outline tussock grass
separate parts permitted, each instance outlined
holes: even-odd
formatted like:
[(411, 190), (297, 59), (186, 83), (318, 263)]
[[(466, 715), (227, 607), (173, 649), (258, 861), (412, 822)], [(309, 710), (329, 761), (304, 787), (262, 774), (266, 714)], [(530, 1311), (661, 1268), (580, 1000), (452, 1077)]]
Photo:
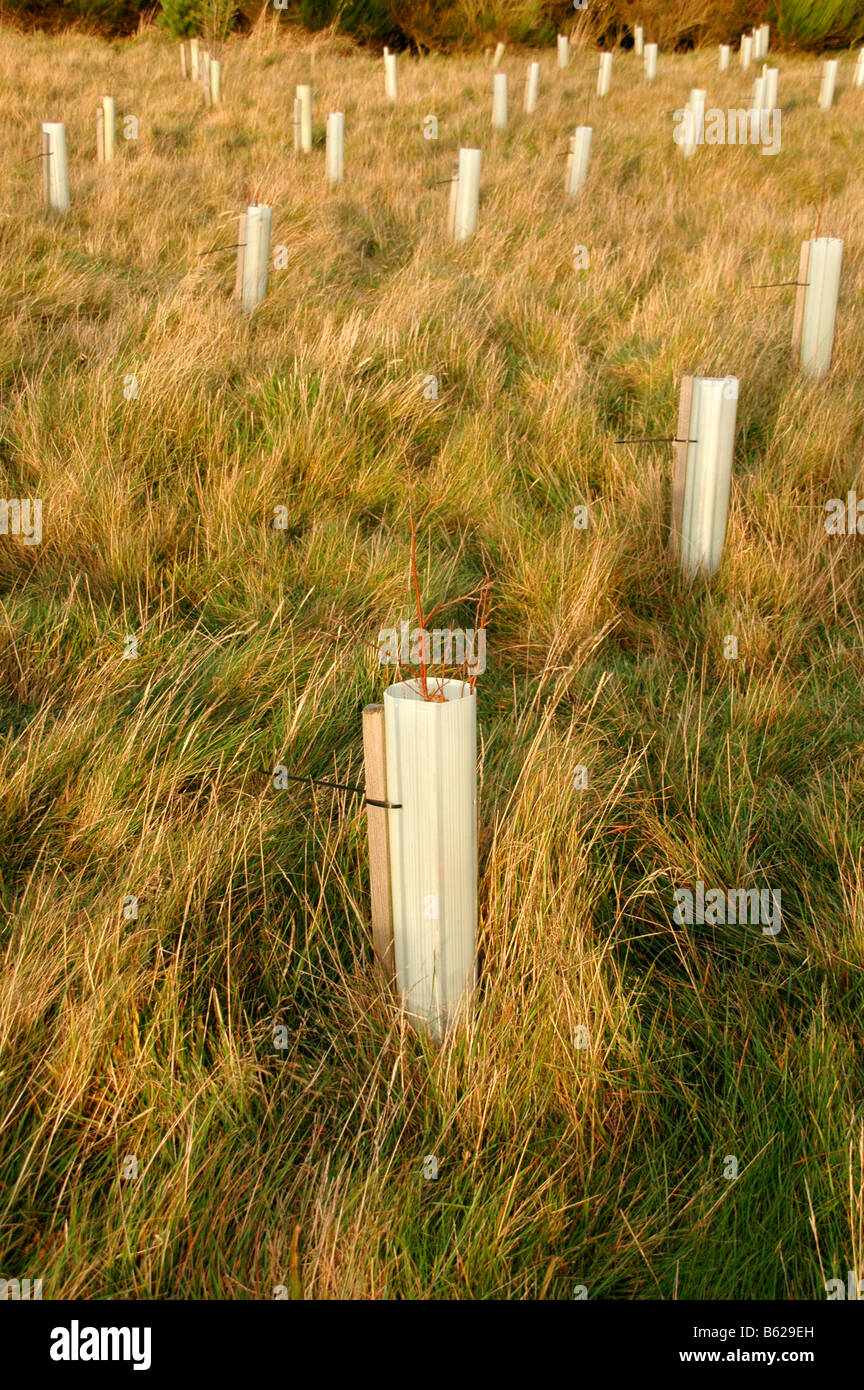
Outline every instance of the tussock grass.
[[(862, 943), (861, 540), (824, 534), (824, 503), (857, 484), (864, 431), (860, 143), (864, 110), (845, 70), (835, 110), (817, 112), (816, 61), (782, 60), (783, 152), (710, 146), (683, 162), (668, 113), (704, 84), (710, 107), (744, 105), (741, 72), (718, 77), (714, 50), (663, 60), (656, 85), (643, 85), (638, 60), (617, 54), (610, 98), (595, 100), (596, 54), (582, 52), (562, 75), (546, 51), (537, 116), (520, 114), (526, 54), (509, 53), (511, 128), (492, 138), (490, 73), (479, 58), (400, 60), (400, 105), (385, 103), (380, 62), (339, 42), (275, 43), (264, 30), (225, 49), (223, 109), (208, 112), (179, 74), (176, 47), (151, 34), (125, 44), (4, 34), (0, 65), (5, 184), (0, 222), (2, 495), (44, 499), (42, 544), (0, 543), (0, 931), (0, 1231), (4, 1277), (41, 1277), (51, 1297), (291, 1297), (567, 1298), (582, 1283), (592, 1298), (809, 1298), (862, 1262)], [(273, 766), (349, 782), (362, 777), (360, 710), (388, 681), (374, 654), (379, 629), (413, 617), (408, 565), (411, 499), (420, 527), (421, 583), (429, 605), (494, 578), (487, 672), (478, 683), (482, 743), (480, 996), (468, 1030), (436, 1051), (378, 994), (371, 963), (364, 812), (348, 794), (272, 787)], [(665, 558), (670, 450), (615, 444), (620, 436), (673, 434), (683, 369), (741, 378), (735, 473), (724, 568), (711, 584), (683, 585)], [(803, 381), (789, 358), (793, 290), (751, 291), (750, 284), (791, 278), (823, 197), (823, 230), (847, 238), (834, 367), (826, 383)], [(250, 322), (231, 303), (234, 273), (235, 220), (253, 191), (274, 205), (274, 241), (289, 258)], [(780, 887), (783, 928), (675, 926), (674, 888)], [(452, 156), (466, 142), (484, 148), (479, 235), (460, 249), (443, 239)], [(41, 209), (36, 153), (41, 119), (67, 122), (73, 208), (60, 220)], [(140, 124), (111, 167), (95, 165), (94, 108), (104, 92)], [(589, 186), (575, 204), (563, 198), (565, 138), (585, 119), (596, 128)], [(346, 184), (326, 190), (321, 145), (327, 110), (346, 112)], [(316, 147), (305, 161), (292, 152), (293, 86), (313, 81)], [(589, 248), (590, 269), (572, 270), (573, 244)], [(421, 138), (428, 112), (440, 119), (438, 142)], [(579, 503), (591, 508), (587, 533), (571, 525)], [(572, 789), (577, 765), (589, 767), (589, 791)], [(422, 397), (426, 374), (439, 377), (438, 401)], [(724, 659), (725, 635), (738, 636), (739, 660)], [(725, 1155), (738, 1156), (740, 1177), (724, 1180)]]

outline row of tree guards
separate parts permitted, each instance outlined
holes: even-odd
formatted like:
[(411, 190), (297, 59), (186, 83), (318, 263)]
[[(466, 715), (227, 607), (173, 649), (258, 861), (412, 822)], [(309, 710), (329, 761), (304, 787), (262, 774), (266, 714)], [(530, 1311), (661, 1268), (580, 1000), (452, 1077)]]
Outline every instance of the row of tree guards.
[[(221, 62), (200, 48), (200, 41), (195, 37), (187, 43), (180, 43), (181, 75), (201, 82), (206, 103), (216, 105), (221, 103)], [(740, 60), (742, 68), (749, 68), (751, 61), (767, 57), (770, 41), (770, 24), (765, 24), (740, 38)], [(634, 52), (643, 58), (645, 79), (652, 82), (657, 76), (658, 44), (644, 42), (643, 26), (636, 24), (634, 34)], [(506, 126), (506, 74), (495, 74), (493, 95), (493, 123), (498, 130)], [(394, 102), (398, 100), (397, 55), (385, 47), (383, 57), (386, 98)], [(838, 68), (838, 60), (826, 60), (819, 103), (824, 108), (831, 107)], [(598, 97), (610, 93), (613, 53), (601, 52), (597, 84)], [(540, 63), (529, 64), (528, 87), (532, 89), (531, 96), (526, 88), (525, 110), (529, 113), (535, 110), (539, 77)], [(569, 65), (569, 41), (567, 35), (558, 35), (558, 66), (562, 69)], [(864, 48), (858, 54), (854, 77), (854, 86), (864, 85)], [(719, 45), (719, 69), (724, 72), (730, 67), (731, 45)], [(492, 64), (497, 68), (505, 55), (506, 44), (498, 42)], [(504, 110), (503, 122), (499, 113)]]
[[(70, 205), (64, 124), (55, 122), (43, 123), (43, 152), (51, 161), (51, 172), (45, 172), (46, 201), (57, 211), (67, 211)], [(182, 72), (203, 81), (209, 102), (221, 102), (221, 63), (200, 50), (198, 39), (190, 40), (188, 65), (185, 44), (181, 44)], [(327, 120), (326, 177), (331, 184), (342, 183), (344, 176), (344, 114), (331, 112)], [(294, 107), (294, 142), (296, 150), (308, 155), (313, 149), (312, 88), (306, 84), (297, 86)], [(96, 141), (98, 162), (111, 162), (115, 156), (116, 104), (112, 97), (104, 96), (96, 114)], [(779, 70), (763, 64), (762, 75), (754, 80), (751, 110), (758, 120), (759, 112), (777, 109)], [(694, 88), (690, 94), (690, 137), (683, 142), (683, 153), (688, 157), (702, 141), (706, 91)], [(492, 123), (494, 131), (506, 130), (508, 122), (508, 79), (506, 73), (494, 73)], [(565, 186), (572, 197), (583, 186), (587, 172), (588, 151), (573, 164), (574, 137), (571, 137)], [(820, 109), (829, 109), (833, 104), (839, 65), (838, 60), (825, 60), (819, 96)], [(532, 60), (526, 77), (524, 107), (526, 114), (535, 112), (539, 93), (540, 63)], [(613, 53), (601, 53), (596, 90), (599, 97), (607, 95), (611, 89)], [(385, 86), (388, 97), (395, 102), (399, 94), (395, 54), (385, 51)], [(638, 25), (636, 51), (644, 54), (646, 79), (656, 77), (657, 44), (642, 44)], [(477, 229), (476, 210), (457, 224), (456, 240), (463, 240)], [(864, 86), (864, 48), (857, 57), (853, 85)], [(720, 70), (728, 69), (730, 47), (720, 46)], [(590, 149), (590, 128), (578, 127), (575, 139), (587, 140)], [(767, 53), (767, 35), (755, 52), (760, 56)], [(45, 134), (51, 137), (51, 150), (46, 155)], [(750, 56), (742, 50), (742, 64), (749, 66)], [(559, 42), (559, 62), (568, 55)], [(746, 37), (753, 44), (761, 29)]]
[[(506, 129), (508, 79), (506, 73), (496, 72), (493, 78), (493, 127), (498, 130)], [(832, 105), (839, 64), (838, 60), (825, 60), (819, 98), (819, 106), (826, 110)], [(635, 52), (644, 59), (644, 73), (646, 80), (653, 81), (657, 75), (658, 44), (654, 43), (643, 44), (641, 36), (641, 27), (637, 25)], [(765, 40), (756, 45), (756, 38), (761, 31), (742, 38), (741, 62), (744, 68), (750, 67), (751, 57), (760, 58), (768, 55), (768, 26), (764, 25)], [(525, 113), (530, 114), (536, 110), (540, 73), (540, 62), (530, 61), (525, 84)], [(607, 96), (611, 91), (613, 52), (605, 51), (600, 54), (596, 91), (598, 96)], [(396, 55), (385, 51), (385, 91), (390, 100), (397, 101), (398, 89)], [(770, 101), (770, 84), (760, 109), (773, 110), (776, 106), (778, 69), (763, 64), (762, 77), (755, 80), (757, 84), (763, 81), (767, 72), (769, 84), (773, 81), (773, 102)], [(864, 48), (858, 54), (853, 79), (854, 86), (864, 85)], [(719, 45), (719, 71), (727, 71), (730, 65), (731, 49), (730, 45)], [(566, 36), (559, 36), (559, 66), (564, 67), (569, 62)], [(499, 42), (493, 60), (493, 67), (498, 67), (506, 47)], [(745, 37), (751, 46), (744, 50)]]
[[(221, 104), (221, 61), (200, 48), (200, 39), (194, 38), (187, 43), (180, 42), (181, 76), (201, 83), (206, 104)], [(742, 36), (740, 43), (740, 60), (742, 68), (747, 69), (753, 61), (767, 56), (770, 42), (770, 24), (765, 24)], [(657, 74), (658, 44), (644, 42), (644, 26), (636, 24), (634, 32), (634, 53), (644, 59), (645, 80), (653, 81)], [(383, 57), (386, 96), (392, 101), (398, 100), (397, 55), (385, 47)], [(838, 60), (826, 60), (819, 105), (826, 107), (831, 106), (838, 67)], [(597, 95), (607, 95), (611, 89), (612, 52), (601, 53), (597, 87)], [(535, 109), (540, 64), (533, 61), (529, 66), (529, 83), (534, 85), (533, 99), (526, 96), (525, 110), (529, 113)], [(567, 35), (559, 35), (557, 43), (558, 66), (562, 69), (569, 65), (569, 41)], [(864, 85), (864, 48), (858, 54), (854, 77), (854, 86)], [(724, 72), (730, 67), (731, 45), (719, 45), (719, 69)], [(499, 42), (494, 53), (493, 66), (497, 68), (505, 55), (506, 44)]]
[[(477, 757), (476, 692), (470, 681), (403, 681), (387, 687), (382, 702), (362, 712), (373, 934), (376, 962), (394, 987), (408, 1016), (435, 1041), (466, 1019), (476, 987), (477, 883)], [(674, 449), (669, 551), (684, 576), (711, 578), (721, 563), (728, 521), (739, 386), (737, 377), (701, 377), (689, 372), (682, 374)], [(830, 369), (844, 241), (816, 236), (801, 246), (793, 321), (793, 347), (804, 374), (823, 378)], [(252, 203), (238, 222), (236, 296), (244, 313), (250, 314), (267, 294), (272, 234), (272, 208)], [(455, 243), (465, 242), (477, 232), (482, 151), (463, 147), (453, 170), (448, 217), (449, 233)], [(48, 122), (42, 125), (44, 194), (49, 206), (64, 213), (70, 204), (64, 124)], [(588, 177), (592, 128), (579, 125), (570, 140), (564, 186), (571, 197), (582, 191)], [(336, 111), (327, 117), (326, 172), (329, 183), (342, 183), (344, 167), (344, 114)], [(295, 98), (295, 148), (307, 154), (312, 148), (312, 94), (309, 85), (300, 85)], [(113, 159), (116, 112), (113, 99), (105, 96), (97, 113), (97, 152), (101, 162)], [(776, 69), (764, 69), (754, 88), (754, 109), (771, 109), (776, 100)], [(496, 72), (493, 82), (493, 126), (507, 127), (507, 75)], [(203, 81), (208, 58), (193, 39), (182, 53), (183, 73)], [(768, 53), (767, 25), (742, 40), (741, 66)], [(656, 45), (646, 44), (637, 25), (636, 48), (649, 79), (656, 75)], [(385, 53), (385, 90), (389, 100), (398, 100), (396, 54)], [(540, 63), (530, 64), (525, 94), (525, 112), (536, 109)], [(819, 105), (831, 105), (838, 64), (828, 60)], [(612, 54), (602, 54), (597, 93), (605, 96), (611, 84)], [(218, 100), (220, 70), (210, 58), (207, 82), (211, 100)], [(689, 103), (696, 124), (704, 113), (705, 92), (695, 88)], [(569, 59), (566, 36), (559, 36), (558, 61), (563, 68)], [(864, 63), (859, 55), (855, 84), (864, 82)], [(721, 48), (720, 68), (729, 67), (729, 50)], [(504, 48), (499, 45), (493, 64), (499, 66)]]
[(201, 49), (199, 38), (191, 38), (188, 43), (188, 60), (186, 43), (181, 41), (180, 48), (181, 75), (184, 79), (188, 78), (201, 84), (205, 103), (214, 106), (221, 104), (221, 81), (222, 73), (221, 60), (214, 57), (207, 51)]

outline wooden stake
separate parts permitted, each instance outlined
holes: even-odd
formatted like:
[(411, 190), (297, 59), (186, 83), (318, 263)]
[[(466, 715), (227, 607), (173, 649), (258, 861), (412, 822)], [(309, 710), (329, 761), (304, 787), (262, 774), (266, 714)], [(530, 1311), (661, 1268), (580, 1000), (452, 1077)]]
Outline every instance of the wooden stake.
[[(392, 978), (394, 971), (392, 899), (388, 824), (386, 807), (367, 805), (373, 945), (376, 961), (388, 980)], [(362, 714), (366, 794), (370, 800), (387, 802), (384, 704), (370, 704), (364, 707)]]
[(675, 454), (672, 495), (672, 518), (670, 530), (669, 547), (670, 553), (675, 557), (679, 554), (690, 430), (693, 379), (695, 374), (691, 372), (683, 372), (681, 378), (678, 421), (676, 433)]
[(459, 162), (458, 158), (454, 161), (453, 168), (452, 178), (450, 186), (450, 196), (448, 212), (447, 233), (448, 240), (452, 240), (455, 233), (455, 220), (458, 195)]
[(799, 261), (798, 281), (793, 322), (792, 342), (793, 354), (797, 356), (800, 351), (808, 277), (810, 249), (811, 243), (809, 239), (802, 243)]
[(238, 252), (235, 288), (235, 297), (238, 301), (242, 301), (245, 263), (245, 246), (247, 238), (247, 217), (245, 213), (240, 215), (238, 229)]
[(98, 161), (106, 163), (114, 160), (115, 152), (116, 105), (113, 97), (103, 97), (101, 104), (101, 118), (97, 111), (97, 153)]

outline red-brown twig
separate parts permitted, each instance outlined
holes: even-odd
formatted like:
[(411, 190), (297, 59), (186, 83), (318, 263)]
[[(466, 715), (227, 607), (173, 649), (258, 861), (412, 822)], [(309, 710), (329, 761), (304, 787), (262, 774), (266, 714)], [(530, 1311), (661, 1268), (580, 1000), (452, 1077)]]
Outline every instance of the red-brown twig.
[[(444, 668), (442, 664), (442, 674), (437, 680), (437, 689), (430, 695), (428, 683), (429, 662), (427, 649), (428, 625), (435, 615), (443, 609), (465, 601), (479, 593), (475, 615), (475, 642), (478, 629), (483, 626), (488, 608), (488, 601), (491, 585), (488, 575), (477, 585), (465, 594), (451, 600), (442, 601), (424, 615), (416, 559), (417, 528), (413, 514), (413, 506), (409, 498), (409, 515), (411, 531), (411, 574), (415, 597), (420, 634), (419, 649), (419, 682), (422, 698), (427, 701), (443, 702)], [(466, 682), (464, 677), (467, 673), (467, 668), (462, 680), (474, 691), (479, 672), (475, 671)], [(479, 625), (477, 616), (479, 612)]]
[[(416, 562), (416, 526), (413, 515), (413, 506), (409, 500), (409, 514), (411, 530), (411, 571), (416, 600), (419, 626), (421, 634), (425, 632), (425, 625)], [(421, 635), (419, 656), (420, 676), (420, 684), (423, 700), (429, 700), (427, 681), (427, 667), (425, 647), (425, 642)]]

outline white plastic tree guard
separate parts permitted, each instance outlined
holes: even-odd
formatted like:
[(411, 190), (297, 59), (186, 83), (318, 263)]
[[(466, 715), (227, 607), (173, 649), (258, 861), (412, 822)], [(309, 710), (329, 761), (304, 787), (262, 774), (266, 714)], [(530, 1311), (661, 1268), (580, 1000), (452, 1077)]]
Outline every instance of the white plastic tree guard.
[(458, 243), (466, 241), (477, 232), (479, 213), (479, 190), (482, 150), (474, 148), (460, 148), (458, 159), (458, 173), (453, 223), (453, 239)]
[(752, 47), (753, 49), (752, 35), (748, 35), (742, 34), (740, 45), (740, 59), (741, 67), (746, 70), (750, 65), (752, 57)]
[(295, 110), (295, 149), (305, 153), (311, 152), (312, 146), (312, 96), (311, 85), (298, 85), (296, 89)]
[(565, 183), (567, 194), (572, 197), (579, 193), (587, 181), (592, 135), (592, 127), (579, 126), (570, 140), (570, 151), (568, 157)]
[(344, 174), (344, 113), (338, 112), (333, 112), (328, 115), (326, 131), (326, 175), (328, 183), (332, 185), (343, 183)]
[(221, 60), (213, 59), (210, 66), (210, 92), (212, 104), (215, 106), (221, 105)]
[(699, 145), (703, 143), (704, 135), (704, 121), (706, 94), (705, 89), (692, 89), (689, 98), (685, 128), (685, 138), (682, 143), (682, 150), (685, 157), (691, 157)]
[(770, 25), (762, 25), (753, 29), (753, 54), (754, 58), (762, 59), (766, 57), (768, 52), (770, 35)]
[(42, 124), (42, 140), (43, 192), (45, 200), (52, 209), (59, 212), (67, 212), (70, 206), (70, 195), (65, 130), (64, 123), (47, 122)]
[(115, 151), (116, 105), (114, 99), (110, 97), (103, 97), (100, 105), (97, 109), (96, 130), (97, 136), (97, 162), (106, 163), (114, 159)]
[(398, 97), (397, 55), (388, 51), (384, 55), (385, 81), (385, 94), (389, 100), (396, 101)]
[(642, 25), (636, 25), (634, 32), (634, 50), (635, 56), (643, 57), (644, 41), (644, 30)]
[(185, 43), (181, 41), (180, 46), (180, 54), (181, 76), (182, 79), (186, 79), (188, 75), (187, 71), (186, 48)]
[(493, 78), (493, 105), (492, 122), (494, 130), (503, 131), (507, 129), (507, 75), (503, 73), (496, 73)]
[(647, 43), (644, 47), (644, 70), (646, 80), (651, 81), (655, 80), (657, 72), (658, 45), (655, 43)]
[(764, 78), (761, 76), (754, 79), (750, 110), (758, 115), (763, 108), (763, 100)]
[(493, 67), (497, 68), (500, 64), (504, 55), (506, 45), (502, 42), (499, 41), (496, 46), (493, 59)]
[(603, 96), (608, 95), (611, 85), (612, 62), (613, 54), (607, 51), (600, 54), (600, 63), (597, 82), (597, 96)]
[(824, 110), (829, 109), (833, 105), (839, 61), (829, 59), (825, 61), (819, 99), (819, 107)]
[(191, 71), (192, 80), (196, 81), (200, 79), (200, 42), (199, 38), (195, 37), (190, 40), (190, 49)]
[(437, 1041), (466, 1016), (476, 984), (477, 839), (476, 695), (464, 681), (448, 680), (440, 686), (443, 702), (423, 700), (417, 682), (399, 682), (384, 691), (385, 742), (395, 979), (406, 1012)]
[(210, 53), (206, 49), (203, 53), (201, 61), (201, 77), (202, 89), (205, 101), (208, 106), (211, 104), (211, 73), (212, 61)]
[[(708, 378), (686, 375), (682, 383), (682, 397), (678, 428), (679, 440), (686, 441), (686, 455), (683, 442), (679, 447), (679, 472), (673, 492), (672, 540), (682, 571), (689, 577), (715, 574), (721, 562), (727, 527), (738, 398), (738, 381), (736, 377)], [(684, 476), (680, 477), (681, 462)]]
[[(818, 378), (827, 375), (831, 364), (844, 240), (836, 238), (821, 237), (803, 244), (798, 279), (806, 284), (800, 330), (800, 366), (805, 375)], [(797, 336), (797, 325), (793, 332), (793, 341)]]
[(245, 215), (240, 218), (238, 242), (238, 256), (237, 277), (238, 295), (244, 313), (251, 313), (267, 294), (272, 220), (272, 208), (266, 205), (254, 204), (248, 207)]
[(569, 37), (560, 33), (557, 37), (557, 59), (559, 69), (567, 68), (569, 60)]
[(864, 85), (864, 48), (862, 48), (858, 54), (855, 70), (854, 69), (853, 83), (856, 88)]
[(763, 70), (762, 109), (766, 111), (773, 111), (778, 109), (778, 97), (779, 69), (766, 66)]
[(526, 83), (524, 108), (527, 115), (535, 112), (537, 103), (539, 85), (540, 65), (537, 61), (529, 63), (528, 75)]
[(731, 54), (731, 45), (720, 45), (719, 50), (719, 71), (725, 71), (729, 69)]

